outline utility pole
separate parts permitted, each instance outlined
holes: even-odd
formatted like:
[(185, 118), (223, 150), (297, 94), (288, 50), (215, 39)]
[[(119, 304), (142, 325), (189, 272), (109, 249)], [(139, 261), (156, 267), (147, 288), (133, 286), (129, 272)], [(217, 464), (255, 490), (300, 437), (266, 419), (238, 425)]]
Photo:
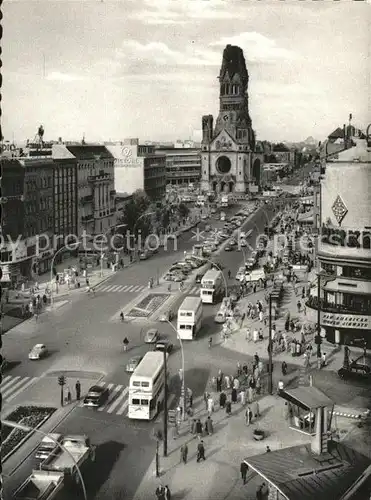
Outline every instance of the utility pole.
[(273, 390), (273, 374), (272, 353), (273, 348), (272, 343), (272, 296), (270, 293), (269, 298), (269, 336), (268, 353), (269, 357), (268, 368), (268, 391), (272, 396)]
[(317, 337), (316, 341), (317, 347), (317, 361), (319, 366), (320, 366), (321, 356), (321, 345), (322, 341), (321, 336), (321, 328), (320, 324), (321, 316), (320, 293), (321, 287), (320, 285), (321, 281), (320, 273), (318, 273), (317, 278), (317, 299), (318, 303), (317, 312)]
[(164, 351), (164, 371), (165, 375), (164, 386), (164, 401), (163, 424), (163, 453), (164, 457), (167, 457), (167, 451), (168, 417), (168, 391), (167, 368), (167, 353), (165, 348)]

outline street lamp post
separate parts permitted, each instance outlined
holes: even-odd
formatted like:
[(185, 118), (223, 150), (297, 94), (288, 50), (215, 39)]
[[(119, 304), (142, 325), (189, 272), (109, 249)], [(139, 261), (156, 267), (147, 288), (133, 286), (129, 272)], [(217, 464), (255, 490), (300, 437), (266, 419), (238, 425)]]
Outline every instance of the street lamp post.
[(268, 353), (269, 357), (268, 370), (268, 391), (272, 396), (273, 390), (273, 370), (272, 357), (273, 353), (272, 352), (273, 348), (272, 337), (272, 294), (269, 294), (269, 336)]
[(35, 432), (40, 433), (43, 437), (47, 437), (56, 445), (66, 453), (67, 453), (72, 460), (76, 469), (81, 485), (83, 492), (84, 500), (87, 500), (87, 496), (85, 484), (79, 467), (74, 457), (71, 452), (55, 439), (52, 434), (47, 434), (37, 428), (33, 428), (22, 424), (16, 423), (12, 421), (6, 420), (2, 420), (2, 424), (12, 428), (21, 430), (27, 432)]
[(185, 376), (185, 362), (183, 344), (182, 340), (177, 331), (173, 325), (168, 319), (167, 322), (175, 332), (179, 341), (181, 350), (182, 366), (182, 386), (181, 390), (183, 398), (183, 405), (182, 420), (185, 421), (186, 407), (186, 397)]

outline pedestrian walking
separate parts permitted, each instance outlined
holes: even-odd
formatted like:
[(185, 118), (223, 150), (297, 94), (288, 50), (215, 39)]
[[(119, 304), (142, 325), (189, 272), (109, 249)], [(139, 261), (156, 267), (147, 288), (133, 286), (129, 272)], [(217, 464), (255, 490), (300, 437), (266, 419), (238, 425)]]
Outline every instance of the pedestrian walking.
[(181, 461), (182, 462), (185, 464), (187, 464), (188, 451), (188, 447), (186, 443), (184, 443), (181, 447), (180, 449)]
[(256, 379), (255, 386), (257, 395), (260, 395), (261, 393), (262, 384), (261, 383), (261, 379), (259, 375)]
[(261, 312), (260, 310), (259, 315), (259, 321), (262, 322), (263, 322), (264, 315), (262, 310)]
[(75, 385), (76, 395), (76, 400), (79, 401), (80, 401), (81, 391), (81, 385), (79, 380), (77, 380)]
[(255, 401), (254, 406), (254, 417), (256, 418), (260, 417), (260, 409), (259, 402), (257, 401)]
[(266, 449), (266, 453), (267, 453), (271, 452), (271, 450), (269, 446), (267, 444)]
[(124, 322), (124, 314), (122, 310), (120, 313), (120, 316), (121, 322)]
[(260, 359), (257, 353), (255, 353), (254, 358), (254, 369), (256, 365), (257, 366), (258, 366)]
[(281, 366), (282, 374), (283, 375), (285, 376), (287, 373), (287, 363), (284, 361), (283, 361)]
[(67, 387), (67, 402), (70, 403), (72, 402), (72, 397), (71, 392), (69, 387)]
[(284, 389), (284, 385), (283, 381), (280, 380), (278, 383), (277, 391), (279, 395)]
[(123, 341), (124, 348), (124, 352), (125, 350), (126, 352), (128, 347), (129, 341), (126, 336)]
[(263, 486), (259, 486), (257, 489), (256, 494), (256, 500), (263, 500), (262, 487)]
[(199, 418), (196, 423), (196, 433), (199, 440), (201, 440), (203, 429), (202, 424)]
[(244, 390), (241, 390), (239, 394), (240, 401), (242, 406), (245, 406), (246, 403), (245, 392)]
[(225, 377), (225, 384), (227, 389), (230, 389), (231, 385), (231, 381), (229, 376), (227, 374)]
[(240, 383), (238, 378), (235, 378), (233, 381), (233, 388), (237, 390), (238, 391), (240, 387)]
[(237, 376), (240, 376), (242, 372), (241, 363), (239, 362), (237, 362)]
[(217, 383), (217, 392), (221, 392), (222, 388), (223, 375), (220, 370), (216, 381)]
[(248, 406), (245, 412), (245, 424), (249, 426), (252, 420), (252, 412), (250, 407)]
[(165, 494), (166, 492), (165, 488), (161, 483), (156, 489), (155, 493), (158, 500), (166, 500)]
[(167, 484), (165, 487), (165, 500), (171, 500), (171, 493), (169, 488)]
[(190, 431), (192, 435), (195, 435), (196, 433), (196, 419), (193, 419), (191, 423)]
[(244, 486), (246, 483), (246, 479), (248, 470), (248, 466), (245, 462), (241, 462), (240, 468), (241, 476)]
[(219, 404), (220, 408), (223, 408), (224, 409), (226, 402), (226, 395), (224, 391), (223, 390), (220, 394), (219, 399)]
[(322, 367), (325, 367), (327, 362), (326, 353), (323, 353), (322, 356)]
[(209, 436), (213, 434), (213, 422), (210, 416), (207, 417), (205, 424), (205, 430), (206, 432)]
[(300, 299), (297, 303), (297, 308), (299, 314), (301, 311), (301, 304)]
[(201, 440), (197, 447), (197, 461), (198, 463), (201, 459), (205, 461), (206, 460), (205, 455), (205, 450), (203, 441)]
[(237, 401), (237, 390), (234, 388), (233, 388), (231, 393), (231, 397), (232, 403), (236, 403)]
[(204, 395), (205, 408), (207, 411), (208, 407), (208, 402), (209, 396), (210, 396), (208, 392), (205, 392)]
[(207, 408), (208, 414), (210, 417), (213, 412), (214, 410), (214, 401), (212, 397), (210, 396), (209, 395)]
[(246, 331), (246, 339), (247, 341), (251, 341), (251, 332), (250, 328), (247, 328)]
[(231, 403), (232, 402), (228, 401), (226, 403), (225, 409), (226, 407), (226, 413), (228, 417), (231, 415)]
[(248, 391), (248, 402), (251, 403), (253, 402), (254, 398), (254, 392), (251, 386), (249, 386)]

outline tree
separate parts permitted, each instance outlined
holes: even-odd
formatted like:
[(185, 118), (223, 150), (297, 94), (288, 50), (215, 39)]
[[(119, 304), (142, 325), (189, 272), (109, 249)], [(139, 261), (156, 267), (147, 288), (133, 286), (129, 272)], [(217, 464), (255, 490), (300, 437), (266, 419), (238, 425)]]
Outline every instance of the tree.
[(169, 209), (165, 207), (162, 213), (161, 223), (163, 228), (167, 228), (169, 226), (171, 218), (170, 211)]
[(139, 218), (145, 214), (147, 209), (150, 205), (150, 201), (148, 197), (143, 190), (138, 190), (133, 193), (132, 199), (125, 205), (124, 214), (122, 218), (123, 223), (127, 224), (127, 228), (129, 232), (141, 230), (142, 233), (148, 230), (148, 221), (146, 217)]
[(189, 211), (190, 211), (188, 207), (185, 203), (180, 203), (178, 206), (178, 212), (181, 218), (185, 218), (188, 217)]

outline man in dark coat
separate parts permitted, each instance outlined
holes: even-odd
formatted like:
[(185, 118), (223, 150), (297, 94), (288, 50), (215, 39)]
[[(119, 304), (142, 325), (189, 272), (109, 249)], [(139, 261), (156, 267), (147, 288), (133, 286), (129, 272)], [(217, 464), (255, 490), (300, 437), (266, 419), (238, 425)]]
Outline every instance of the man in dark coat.
[(248, 466), (245, 462), (241, 462), (240, 470), (241, 474), (241, 477), (243, 481), (243, 484), (246, 484), (246, 479), (248, 470)]
[(165, 496), (166, 491), (164, 486), (161, 483), (156, 489), (155, 493), (158, 500), (165, 500), (166, 497)]
[(196, 423), (196, 433), (199, 439), (201, 439), (202, 433), (202, 424), (199, 418)]
[(181, 447), (180, 451), (181, 455), (181, 461), (185, 464), (187, 464), (188, 451), (188, 447), (186, 443), (184, 443)]
[(78, 401), (80, 401), (81, 391), (81, 385), (78, 379), (75, 385), (76, 395), (77, 402)]
[(231, 397), (232, 402), (235, 403), (237, 402), (237, 391), (234, 387), (232, 390)]
[(219, 402), (220, 407), (223, 408), (225, 407), (226, 401), (226, 395), (223, 390), (223, 392), (220, 393)]
[(206, 460), (205, 455), (205, 450), (204, 445), (202, 439), (201, 441), (197, 447), (197, 462), (199, 462), (202, 458), (204, 461)]

